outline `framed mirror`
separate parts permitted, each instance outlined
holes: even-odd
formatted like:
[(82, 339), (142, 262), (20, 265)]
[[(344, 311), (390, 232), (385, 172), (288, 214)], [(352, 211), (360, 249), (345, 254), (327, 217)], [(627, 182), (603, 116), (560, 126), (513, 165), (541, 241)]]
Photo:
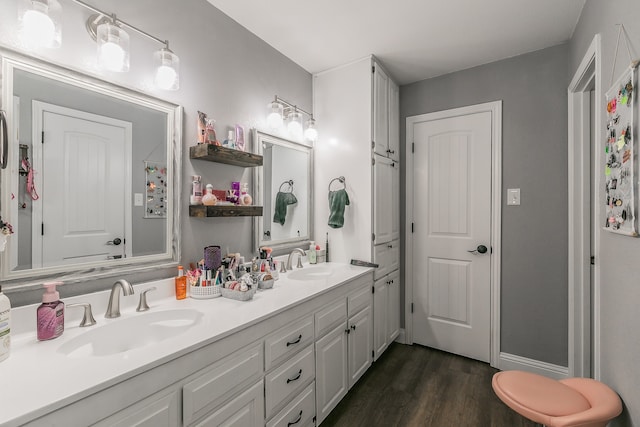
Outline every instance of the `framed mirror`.
[(2, 109), (6, 114), (7, 134), (4, 141), (8, 162), (1, 175), (1, 218), (12, 224), (14, 230), (2, 255), (1, 280), (13, 284), (49, 277), (102, 276), (135, 272), (179, 261), (178, 233), (179, 229), (178, 189), (180, 183), (182, 107), (75, 72), (0, 50), (2, 60)]
[(313, 151), (311, 147), (257, 130), (253, 130), (254, 146), (263, 157), (263, 166), (255, 168), (254, 180), (256, 189), (257, 204), (263, 206), (263, 217), (256, 217), (254, 230), (256, 251), (260, 246), (268, 246), (279, 252), (302, 246), (313, 238), (313, 195), (312, 191), (313, 163)]

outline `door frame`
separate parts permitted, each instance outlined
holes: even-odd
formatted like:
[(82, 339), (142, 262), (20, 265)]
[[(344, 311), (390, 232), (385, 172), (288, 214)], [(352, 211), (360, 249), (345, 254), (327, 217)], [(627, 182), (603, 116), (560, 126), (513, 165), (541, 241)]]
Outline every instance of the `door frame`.
[(411, 308), (413, 300), (413, 263), (411, 255), (413, 246), (413, 235), (410, 224), (414, 223), (413, 210), (413, 196), (414, 187), (412, 178), (414, 170), (414, 159), (412, 155), (412, 147), (414, 136), (413, 128), (416, 123), (455, 117), (484, 112), (490, 112), (492, 117), (491, 166), (491, 240), (490, 244), (492, 251), (490, 273), (490, 288), (491, 296), (490, 301), (491, 321), (490, 366), (498, 367), (500, 351), (500, 283), (501, 261), (501, 223), (502, 169), (502, 100), (491, 102), (419, 115), (407, 117), (406, 122), (405, 160), (406, 170), (405, 176), (406, 186), (405, 209), (406, 217), (404, 258), (405, 274), (405, 340), (407, 344), (413, 344), (413, 325)]
[[(595, 160), (596, 170), (592, 171), (590, 162), (591, 150), (591, 124), (589, 85), (595, 82), (595, 118), (594, 129), (596, 141), (602, 134), (602, 84), (601, 35), (596, 33), (568, 87), (568, 218), (570, 226), (568, 233), (568, 376), (593, 376), (597, 380), (600, 376), (600, 318), (599, 314), (600, 298), (599, 262), (599, 226), (601, 219), (600, 210), (596, 208), (593, 220), (594, 236), (593, 248), (590, 247), (591, 201), (591, 173), (595, 174), (595, 184), (594, 197), (596, 201), (601, 199), (600, 189), (602, 178), (598, 172), (597, 165), (602, 164), (601, 150), (595, 150)], [(593, 313), (591, 313), (590, 260), (591, 252), (595, 257), (593, 280)], [(590, 354), (593, 345), (593, 360), (590, 362)], [(590, 372), (591, 363), (595, 372)], [(593, 332), (590, 328), (593, 320)], [(585, 137), (588, 142), (585, 147)]]
[[(132, 232), (132, 173), (131, 156), (133, 144), (132, 139), (132, 123), (125, 121), (69, 108), (40, 101), (32, 100), (32, 141), (40, 141), (44, 130), (44, 113), (48, 112), (107, 125), (124, 128), (125, 132), (124, 148), (127, 155), (125, 159), (125, 174), (124, 179), (125, 183), (124, 200), (124, 235), (123, 240), (131, 242)], [(32, 143), (32, 166), (35, 171), (41, 171), (34, 176), (35, 186), (39, 189), (43, 189), (44, 173), (44, 167), (43, 148), (41, 143)], [(36, 247), (42, 248), (43, 240), (41, 234), (32, 232), (32, 265), (38, 262), (42, 267), (42, 256), (34, 251)], [(38, 224), (42, 224), (42, 206), (32, 209), (32, 230), (37, 229)], [(132, 244), (125, 243), (124, 250), (126, 258), (132, 258)], [(52, 272), (65, 271), (69, 267), (65, 265), (50, 267)]]

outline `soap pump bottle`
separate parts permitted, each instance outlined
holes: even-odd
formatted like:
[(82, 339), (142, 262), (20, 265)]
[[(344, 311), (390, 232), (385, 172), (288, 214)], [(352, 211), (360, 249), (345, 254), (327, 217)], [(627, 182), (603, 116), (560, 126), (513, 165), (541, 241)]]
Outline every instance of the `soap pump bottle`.
[(56, 286), (62, 285), (62, 282), (48, 282), (43, 285), (47, 291), (43, 294), (42, 303), (37, 310), (37, 340), (48, 340), (58, 338), (64, 331), (64, 311), (65, 307), (63, 302), (59, 298), (59, 292), (56, 291)]
[(316, 264), (317, 262), (317, 257), (316, 246), (314, 241), (310, 241), (310, 244), (309, 249), (307, 253), (308, 261), (311, 264)]
[(10, 353), (10, 335), (11, 321), (10, 317), (11, 313), (11, 309), (10, 302), (7, 296), (2, 293), (2, 290), (0, 286), (0, 361), (7, 359)]

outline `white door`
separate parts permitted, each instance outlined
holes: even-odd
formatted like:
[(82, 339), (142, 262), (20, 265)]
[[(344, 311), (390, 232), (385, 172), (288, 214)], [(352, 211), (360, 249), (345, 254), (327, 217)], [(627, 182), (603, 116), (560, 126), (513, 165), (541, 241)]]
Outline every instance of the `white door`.
[(126, 244), (130, 222), (131, 175), (130, 171), (131, 145), (131, 123), (42, 103), (34, 102), (34, 115), (39, 115), (36, 123), (40, 122), (45, 142), (41, 144), (42, 154), (38, 158), (47, 160), (39, 165), (40, 198), (34, 205), (34, 229), (38, 229), (36, 221), (41, 221), (41, 233), (34, 233), (33, 258), (34, 268), (121, 258), (131, 255), (131, 245)]
[(414, 297), (413, 342), (486, 362), (490, 360), (491, 326), (490, 244), (491, 232), (491, 151), (492, 120), (491, 111), (418, 122), (413, 125), (414, 143), (413, 175), (407, 178), (413, 180), (413, 215), (414, 221), (413, 252), (413, 287)]
[(372, 348), (372, 316), (371, 307), (370, 305), (350, 318), (348, 323), (350, 330), (348, 341), (349, 388), (351, 388), (372, 364), (372, 357), (370, 349)]

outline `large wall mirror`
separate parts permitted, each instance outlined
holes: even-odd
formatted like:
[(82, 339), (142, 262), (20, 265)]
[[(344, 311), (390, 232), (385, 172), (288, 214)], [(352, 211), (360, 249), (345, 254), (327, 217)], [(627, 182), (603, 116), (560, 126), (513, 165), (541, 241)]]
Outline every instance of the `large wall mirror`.
[(279, 252), (300, 246), (312, 239), (313, 227), (313, 196), (312, 192), (313, 162), (313, 151), (311, 147), (259, 131), (253, 130), (254, 146), (263, 157), (263, 166), (255, 169), (255, 176), (257, 203), (263, 205), (263, 216), (256, 219), (255, 230), (255, 247), (268, 246)]
[(178, 230), (180, 213), (177, 207), (181, 157), (182, 111), (181, 107), (77, 73), (0, 50), (2, 57), (2, 108), (6, 113), (7, 133), (4, 137), (8, 163), (2, 171), (1, 202), (1, 217), (13, 225), (14, 230), (2, 255), (1, 279), (10, 285), (45, 277), (119, 273), (155, 268), (179, 260)]

